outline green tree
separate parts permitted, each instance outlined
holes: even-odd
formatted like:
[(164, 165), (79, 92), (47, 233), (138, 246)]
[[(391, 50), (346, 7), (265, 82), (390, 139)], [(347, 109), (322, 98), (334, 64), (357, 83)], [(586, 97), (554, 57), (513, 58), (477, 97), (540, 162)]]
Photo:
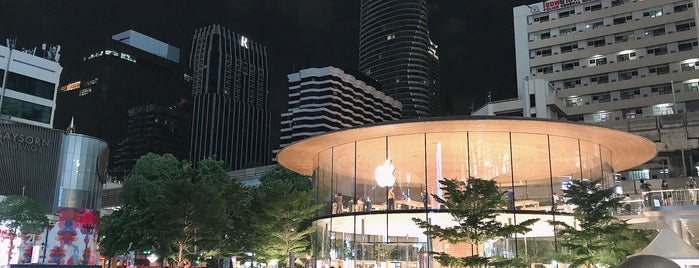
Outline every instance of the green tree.
[(564, 247), (570, 250), (570, 255), (566, 256), (572, 267), (583, 265), (594, 268), (597, 264), (616, 265), (626, 257), (649, 243), (648, 231), (630, 229), (627, 223), (617, 219), (611, 215), (610, 211), (615, 211), (621, 207), (620, 198), (612, 198), (614, 192), (612, 188), (604, 189), (601, 185), (601, 179), (591, 180), (574, 180), (568, 189), (563, 191), (568, 203), (575, 205), (573, 216), (577, 224), (577, 228), (561, 221), (550, 221), (555, 227)]
[(265, 175), (261, 180), (261, 184), (255, 190), (254, 203), (252, 207), (256, 212), (257, 237), (258, 244), (255, 251), (258, 258), (267, 260), (275, 258), (287, 258), (289, 267), (294, 267), (295, 257), (308, 250), (310, 244), (309, 235), (316, 231), (310, 223), (315, 214), (322, 206), (314, 203), (312, 188), (309, 178), (286, 169), (280, 167)]
[(163, 155), (147, 154), (140, 158), (125, 181), (122, 192), (123, 206), (120, 210), (105, 218), (102, 234), (105, 236), (100, 245), (106, 255), (111, 256), (130, 250), (153, 250), (164, 258), (168, 258), (180, 266), (184, 259), (196, 260), (207, 255), (216, 255), (227, 249), (224, 245), (227, 236), (236, 237), (231, 232), (234, 228), (230, 226), (229, 218), (238, 204), (233, 202), (240, 195), (229, 195), (230, 192), (242, 191), (242, 185), (228, 178), (222, 161), (204, 160), (198, 163), (196, 170), (186, 161), (180, 161), (170, 154)]
[[(528, 227), (539, 219), (532, 219), (513, 225), (507, 225), (495, 220), (500, 208), (505, 207), (506, 203), (494, 181), (475, 178), (471, 178), (467, 181), (446, 179), (440, 181), (444, 196), (432, 195), (438, 203), (447, 207), (456, 225), (445, 227), (432, 224), (420, 218), (412, 218), (419, 227), (426, 229), (425, 234), (431, 237), (446, 241), (452, 244), (463, 243), (471, 244), (476, 249), (485, 242), (492, 239), (504, 237), (509, 237), (514, 234), (521, 234), (532, 230)], [(452, 256), (444, 252), (429, 252), (443, 265), (453, 267), (477, 267), (498, 266), (509, 266), (516, 265), (519, 261), (499, 258), (490, 258), (478, 255), (476, 250), (474, 255), (462, 258)]]
[(48, 219), (37, 202), (29, 198), (22, 196), (11, 195), (5, 198), (0, 204), (0, 223), (4, 223), (11, 231), (10, 236), (10, 242), (8, 256), (8, 260), (11, 259), (12, 252), (15, 246), (13, 242), (19, 233), (24, 234), (38, 234), (48, 227)]

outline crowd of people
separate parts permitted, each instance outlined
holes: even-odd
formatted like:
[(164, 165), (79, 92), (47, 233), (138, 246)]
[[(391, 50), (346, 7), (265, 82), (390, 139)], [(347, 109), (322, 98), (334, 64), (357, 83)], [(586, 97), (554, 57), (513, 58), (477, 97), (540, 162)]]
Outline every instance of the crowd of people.
[[(668, 206), (675, 205), (676, 201), (680, 201), (678, 205), (684, 205), (688, 204), (697, 205), (697, 184), (693, 177), (688, 177), (683, 187), (670, 187), (670, 182), (666, 179), (661, 179), (660, 191), (654, 190), (651, 184), (646, 180), (640, 180), (640, 187), (639, 187), (643, 194), (643, 203), (647, 206), (662, 206), (660, 205)], [(679, 194), (679, 200), (675, 195)]]

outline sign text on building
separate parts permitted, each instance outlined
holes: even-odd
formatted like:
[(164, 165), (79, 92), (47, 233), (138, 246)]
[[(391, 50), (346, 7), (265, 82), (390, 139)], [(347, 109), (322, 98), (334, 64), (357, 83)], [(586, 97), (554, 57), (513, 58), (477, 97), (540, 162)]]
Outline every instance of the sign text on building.
[(581, 0), (549, 0), (551, 1), (546, 1), (543, 3), (544, 7), (544, 12), (549, 11), (556, 10), (560, 8), (564, 8), (570, 6), (576, 5), (581, 3)]

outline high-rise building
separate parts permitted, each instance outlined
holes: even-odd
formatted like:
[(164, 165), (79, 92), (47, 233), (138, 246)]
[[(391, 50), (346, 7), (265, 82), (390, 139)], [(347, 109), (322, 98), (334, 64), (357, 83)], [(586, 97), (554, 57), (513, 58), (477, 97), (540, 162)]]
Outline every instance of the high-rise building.
[(148, 153), (163, 154), (172, 154), (178, 159), (188, 159), (191, 115), (191, 109), (189, 104), (185, 99), (182, 102), (168, 106), (151, 104), (135, 106), (128, 111), (128, 134), (126, 138), (115, 145), (116, 149), (114, 163), (112, 170), (113, 174), (127, 174), (132, 168), (140, 157)]
[[(185, 67), (177, 63), (178, 59), (170, 57), (158, 51), (177, 51), (179, 50), (150, 37), (131, 31), (113, 35), (111, 42), (107, 46), (99, 48), (84, 57), (80, 65), (66, 73), (68, 83), (60, 88), (58, 95), (58, 105), (54, 127), (64, 129), (73, 120), (77, 133), (98, 137), (107, 141), (110, 147), (110, 175), (119, 181), (130, 170), (130, 166), (117, 166), (115, 153), (120, 150), (117, 144), (131, 138), (129, 131), (129, 110), (141, 105), (161, 105), (168, 106), (178, 102), (187, 97), (191, 85), (185, 72)], [(150, 143), (145, 141), (142, 145), (130, 144), (128, 148), (133, 149), (137, 146), (146, 146)], [(168, 152), (177, 155), (186, 155), (186, 152)], [(175, 143), (188, 143), (187, 139)], [(140, 44), (138, 48), (130, 44)], [(186, 125), (190, 122), (177, 122)]]
[(190, 59), (190, 66), (192, 70), (192, 105), (193, 112), (190, 151), (190, 159), (195, 163), (201, 160), (212, 157), (225, 161), (231, 170), (267, 164), (271, 163), (271, 145), (270, 136), (271, 114), (268, 105), (268, 72), (266, 48), (242, 35), (233, 32), (219, 25), (212, 25), (195, 30), (193, 38)]
[(0, 45), (0, 118), (9, 118), (13, 121), (46, 127), (52, 127), (56, 105), (56, 90), (58, 86), (63, 68), (58, 62), (60, 55), (60, 46), (44, 44), (41, 49), (34, 48), (28, 49), (16, 49), (14, 39), (8, 39), (7, 46)]
[(360, 10), (359, 57), (359, 70), (379, 82), (382, 86), (381, 91), (402, 103), (402, 118), (427, 117), (441, 115), (440, 100), (439, 63), (437, 49), (437, 45), (431, 41), (428, 31), (428, 6), (426, 0), (362, 0)]
[(400, 119), (401, 103), (377, 90), (380, 86), (377, 82), (356, 71), (346, 71), (333, 67), (304, 69), (288, 75), (289, 87), (289, 98), (288, 111), (282, 114), (281, 129), (281, 149), (299, 140), (332, 131), (373, 123), (396, 120)]

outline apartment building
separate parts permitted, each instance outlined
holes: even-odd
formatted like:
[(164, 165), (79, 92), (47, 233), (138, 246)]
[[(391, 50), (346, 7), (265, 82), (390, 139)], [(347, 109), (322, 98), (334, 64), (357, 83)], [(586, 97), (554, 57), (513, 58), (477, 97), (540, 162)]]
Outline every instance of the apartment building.
[[(516, 62), (520, 98), (524, 106), (523, 116), (563, 118), (573, 121), (595, 123), (649, 116), (681, 113), (699, 110), (699, 82), (696, 17), (697, 11), (694, 1), (661, 0), (647, 1), (625, 0), (553, 0), (514, 8)], [(556, 98), (548, 97), (550, 105), (536, 109), (536, 97), (527, 96), (536, 93), (531, 90), (527, 80), (542, 79), (550, 83)]]

